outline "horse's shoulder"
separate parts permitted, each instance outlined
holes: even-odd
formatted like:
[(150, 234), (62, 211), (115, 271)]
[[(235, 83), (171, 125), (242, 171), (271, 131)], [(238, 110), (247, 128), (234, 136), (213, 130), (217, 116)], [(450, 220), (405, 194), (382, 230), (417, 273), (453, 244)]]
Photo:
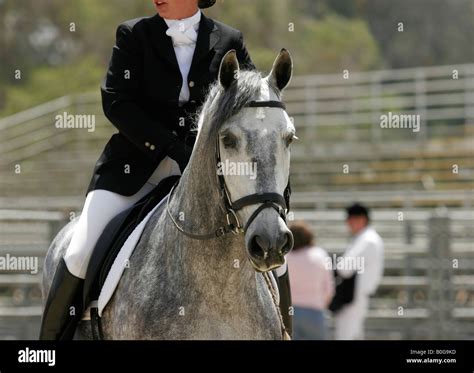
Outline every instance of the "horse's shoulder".
[(162, 225), (159, 219), (163, 218), (166, 210), (166, 200), (160, 206), (153, 211), (150, 217), (146, 223), (143, 229), (142, 237), (140, 241), (147, 240), (151, 240), (152, 237), (157, 237), (157, 233), (159, 233), (162, 229)]

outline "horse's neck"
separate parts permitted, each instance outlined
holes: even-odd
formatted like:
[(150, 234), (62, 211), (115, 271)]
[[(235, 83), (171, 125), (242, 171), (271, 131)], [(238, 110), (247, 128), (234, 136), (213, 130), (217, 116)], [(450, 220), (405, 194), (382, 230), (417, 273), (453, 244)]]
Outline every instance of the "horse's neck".
[(225, 215), (221, 208), (222, 204), (217, 186), (216, 167), (207, 160), (203, 159), (201, 152), (197, 149), (198, 153), (193, 155), (180, 181), (175, 193), (172, 203), (173, 210), (180, 213), (183, 226), (189, 226), (188, 230), (192, 230), (195, 232), (203, 232), (207, 233), (211, 230), (216, 228), (224, 223), (225, 219)]
[[(210, 293), (218, 297), (229, 296), (236, 300), (235, 294), (242, 293), (243, 288), (248, 287), (255, 273), (248, 260), (246, 255), (243, 235), (226, 234), (222, 237), (203, 241), (191, 239), (180, 233), (178, 233), (176, 259), (186, 263), (180, 263), (192, 272), (193, 281), (197, 287), (206, 286)], [(226, 224), (225, 214), (222, 209), (222, 202), (217, 185), (216, 168), (208, 159), (203, 159), (202, 154), (197, 148), (176, 190), (170, 206), (175, 216), (181, 213), (184, 219), (178, 220), (186, 230), (195, 233), (209, 233)]]

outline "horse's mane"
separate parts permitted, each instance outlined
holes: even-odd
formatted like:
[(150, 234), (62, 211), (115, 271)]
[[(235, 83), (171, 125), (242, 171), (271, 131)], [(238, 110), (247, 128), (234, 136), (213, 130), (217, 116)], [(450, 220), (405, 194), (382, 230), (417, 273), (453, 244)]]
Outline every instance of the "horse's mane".
[[(228, 89), (224, 89), (218, 81), (212, 84), (208, 90), (207, 97), (203, 105), (197, 114), (194, 131), (204, 131), (208, 141), (215, 141), (217, 134), (220, 129), (230, 118), (236, 114), (250, 101), (259, 95), (262, 83), (262, 77), (260, 72), (252, 70), (240, 71), (239, 77)], [(272, 91), (280, 98), (280, 91), (269, 82)]]

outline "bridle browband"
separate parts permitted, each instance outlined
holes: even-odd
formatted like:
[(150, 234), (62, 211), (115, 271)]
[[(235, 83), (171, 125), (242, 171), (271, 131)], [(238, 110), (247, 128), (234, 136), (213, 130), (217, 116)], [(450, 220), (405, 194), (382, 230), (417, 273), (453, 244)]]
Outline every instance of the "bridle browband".
[[(178, 230), (185, 235), (191, 238), (199, 240), (206, 240), (222, 236), (228, 233), (232, 233), (237, 234), (246, 232), (249, 226), (262, 210), (272, 208), (276, 210), (282, 219), (286, 222), (286, 216), (290, 208), (290, 200), (291, 190), (289, 178), (283, 195), (276, 193), (257, 193), (246, 196), (232, 202), (229, 192), (226, 185), (224, 175), (216, 172), (219, 186), (219, 192), (224, 204), (226, 216), (226, 225), (222, 226), (207, 234), (196, 234), (185, 231), (174, 218), (171, 213), (169, 207), (170, 200), (177, 184), (174, 185), (167, 197), (167, 213), (173, 223)], [(279, 101), (251, 101), (243, 107), (249, 107), (256, 108), (260, 107), (267, 108), (279, 108), (286, 110), (284, 103)], [(237, 211), (254, 204), (261, 204), (252, 214), (243, 227), (237, 215)], [(221, 161), (219, 137), (217, 135), (216, 144), (216, 165), (220, 165)]]

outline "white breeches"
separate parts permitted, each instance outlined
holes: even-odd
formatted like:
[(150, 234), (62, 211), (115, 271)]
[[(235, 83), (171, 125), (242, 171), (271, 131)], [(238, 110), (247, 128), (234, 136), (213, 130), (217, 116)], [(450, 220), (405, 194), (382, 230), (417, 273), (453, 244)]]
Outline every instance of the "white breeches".
[(152, 190), (160, 181), (167, 177), (174, 175), (180, 175), (180, 171), (176, 162), (167, 156), (159, 165), (152, 175), (138, 192), (131, 196), (125, 196), (105, 190), (95, 190), (88, 193), (85, 202), (82, 212), (74, 229), (73, 235), (64, 257), (68, 270), (75, 276), (84, 279), (86, 275), (87, 268), (94, 248), (105, 227), (115, 216), (133, 205)]

